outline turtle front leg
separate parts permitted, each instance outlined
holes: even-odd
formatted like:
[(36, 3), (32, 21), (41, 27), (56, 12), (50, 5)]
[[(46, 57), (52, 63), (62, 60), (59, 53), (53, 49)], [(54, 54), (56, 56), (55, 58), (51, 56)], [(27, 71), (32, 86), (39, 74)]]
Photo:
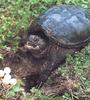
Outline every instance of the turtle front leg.
[(52, 71), (56, 70), (59, 66), (60, 65), (64, 63), (65, 61), (65, 57), (66, 59), (67, 54), (72, 54), (76, 51), (78, 50), (74, 49), (68, 49), (59, 47), (55, 45), (55, 46), (52, 47), (50, 51), (49, 56), (47, 60), (47, 62), (45, 62), (42, 68), (44, 69), (41, 69), (40, 77), (38, 81), (40, 82), (40, 87), (43, 85), (48, 78), (52, 72)]
[(65, 52), (63, 55), (63, 50), (61, 50), (61, 48), (56, 45), (55, 45), (53, 46), (52, 46), (48, 55), (47, 60), (46, 62), (45, 60), (45, 64), (44, 62), (42, 69), (41, 67), (41, 71), (39, 75), (40, 75), (40, 77), (38, 81), (39, 84), (40, 82), (40, 87), (43, 85), (48, 78), (52, 72), (53, 71), (58, 68), (60, 64), (62, 64), (65, 60), (66, 56)]

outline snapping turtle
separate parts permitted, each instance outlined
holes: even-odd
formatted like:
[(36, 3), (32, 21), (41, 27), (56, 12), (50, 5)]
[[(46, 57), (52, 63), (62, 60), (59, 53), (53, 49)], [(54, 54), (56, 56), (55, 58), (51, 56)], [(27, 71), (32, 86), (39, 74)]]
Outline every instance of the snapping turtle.
[(90, 9), (85, 9), (77, 6), (69, 5), (63, 5), (59, 6), (55, 6), (49, 9), (43, 14), (37, 18), (35, 19), (37, 20), (33, 21), (28, 31), (28, 39), (26, 44), (25, 45), (25, 49), (26, 47), (27, 51), (31, 53), (35, 59), (39, 59), (40, 62), (43, 59), (45, 59), (45, 61), (42, 65), (42, 67), (40, 70), (39, 77), (38, 81), (43, 82), (47, 79), (51, 72), (59, 66), (65, 59), (67, 54), (73, 54), (74, 52), (79, 50), (90, 42)]
[(28, 32), (29, 38), (28, 45), (28, 49), (32, 50), (33, 51), (41, 50), (42, 51), (41, 49), (45, 47), (46, 48), (47, 43), (49, 46), (49, 42), (52, 42), (57, 43), (58, 46), (66, 48), (79, 48), (83, 46), (90, 41), (90, 9), (86, 9), (75, 6), (69, 5), (63, 5), (61, 6), (56, 6), (51, 8), (43, 14), (40, 16), (32, 23), (30, 28)]
[(40, 60), (45, 58), (48, 61), (41, 66), (45, 66), (40, 69), (40, 78), (39, 80), (43, 81), (47, 79), (48, 75), (50, 75), (51, 72), (58, 67), (60, 63), (62, 63), (66, 56), (66, 55), (70, 53), (71, 54), (78, 50), (79, 50), (90, 42), (90, 9), (85, 9), (77, 6), (69, 5), (63, 5), (59, 6), (55, 6), (46, 11), (46, 12), (37, 18), (35, 19), (37, 20), (33, 21), (28, 31), (28, 37), (29, 37), (27, 42), (25, 45), (25, 49), (26, 47), (27, 51), (31, 52), (31, 53), (35, 58), (40, 59)]

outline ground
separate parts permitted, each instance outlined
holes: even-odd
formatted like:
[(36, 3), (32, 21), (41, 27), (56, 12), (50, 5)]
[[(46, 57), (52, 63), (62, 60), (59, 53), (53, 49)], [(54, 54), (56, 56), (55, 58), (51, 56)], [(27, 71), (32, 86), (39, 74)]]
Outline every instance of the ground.
[[(39, 89), (32, 88), (30, 94), (26, 93), (23, 91), (21, 86), (22, 82), (20, 80), (18, 83), (14, 88), (9, 90), (9, 92), (4, 90), (0, 92), (2, 97), (2, 99), (10, 100), (10, 98), (16, 98), (16, 100), (40, 100), (38, 99), (43, 100), (89, 100), (90, 98), (90, 56), (90, 44), (84, 48), (81, 52), (77, 52), (76, 54), (72, 56), (68, 55), (67, 59), (65, 64), (61, 65), (57, 70), (58, 71), (53, 72), (54, 74), (53, 76), (53, 73), (47, 82), (46, 84), (45, 82), (45, 88), (44, 85), (42, 89), (37, 90)], [(78, 0), (26, 0), (28, 1), (16, 0), (17, 1), (11, 0), (13, 1), (7, 0), (8, 1), (2, 0), (4, 1), (0, 1), (0, 43), (0, 59), (3, 60), (3, 56), (7, 54), (8, 54), (12, 55), (18, 48), (18, 46), (20, 39), (19, 35), (21, 31), (19, 30), (26, 30), (34, 18), (36, 17), (50, 7), (54, 5), (64, 3), (68, 4), (72, 4), (81, 6), (86, 7), (84, 8), (90, 7), (90, 1), (88, 0), (82, 0), (84, 1)], [(49, 97), (45, 96), (48, 94), (52, 95)], [(46, 92), (43, 94), (43, 89), (45, 90), (46, 89)], [(75, 90), (76, 91), (72, 91), (74, 86)], [(76, 83), (74, 85), (73, 87), (72, 83)], [(63, 91), (63, 93), (60, 94), (61, 91)], [(0, 66), (3, 67), (1, 64)], [(64, 86), (68, 85), (67, 86), (67, 87)], [(53, 88), (50, 87), (53, 86)], [(64, 89), (62, 88), (63, 86), (64, 88)], [(51, 93), (52, 91), (53, 95)], [(62, 96), (58, 96), (61, 95), (62, 94)], [(54, 78), (51, 77), (56, 77)], [(54, 81), (51, 80), (53, 79)], [(58, 85), (55, 84), (57, 83)], [(48, 91), (49, 89), (49, 92), (47, 92)], [(58, 90), (57, 92), (55, 91)], [(57, 94), (54, 93), (56, 92)], [(58, 82), (57, 80), (58, 78)], [(1, 86), (0, 88), (1, 90)]]

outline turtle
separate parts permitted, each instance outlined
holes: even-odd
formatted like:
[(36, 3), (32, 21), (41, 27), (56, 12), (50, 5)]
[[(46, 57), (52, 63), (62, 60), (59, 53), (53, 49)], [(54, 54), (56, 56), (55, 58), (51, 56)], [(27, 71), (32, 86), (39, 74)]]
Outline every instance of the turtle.
[(30, 88), (39, 86), (41, 88), (51, 74), (55, 70), (62, 64), (64, 63), (68, 54), (73, 54), (78, 51), (85, 47), (90, 41), (90, 9), (87, 9), (80, 7), (72, 5), (62, 5), (58, 6), (54, 6), (50, 8), (45, 12), (36, 18), (31, 24), (28, 29), (28, 31), (26, 31), (23, 29), (22, 28), (19, 32), (20, 38), (21, 36), (19, 48), (15, 51), (17, 52), (8, 52), (4, 50), (3, 54), (5, 54), (3, 62), (1, 59), (0, 64), (0, 68), (2, 69), (5, 67), (10, 67), (12, 70), (12, 74), (15, 74), (12, 76), (16, 76), (21, 79), (25, 82), (25, 85), (26, 91), (30, 91)]
[(50, 8), (45, 12), (39, 16), (33, 21), (28, 29), (28, 36), (27, 41), (24, 46), (26, 50), (32, 54), (35, 59), (39, 59), (40, 62), (43, 59), (47, 60), (46, 61), (42, 66), (43, 66), (40, 70), (40, 76), (39, 81), (43, 83), (48, 77), (51, 73), (51, 72), (59, 67), (59, 65), (63, 63), (68, 54), (72, 54), (80, 50), (87, 45), (90, 41), (90, 9), (86, 8), (78, 7), (80, 6), (70, 5), (57, 5), (59, 6), (54, 6)]
[[(36, 19), (31, 25), (31, 26), (28, 32), (29, 38), (29, 42), (26, 44), (30, 44), (31, 44), (29, 48), (29, 45), (28, 45), (28, 49), (32, 50), (32, 51), (36, 50), (37, 51), (45, 47), (46, 49), (46, 44), (50, 42), (56, 42), (59, 46), (67, 48), (79, 48), (83, 46), (89, 42), (90, 40), (90, 9), (85, 9), (77, 6), (69, 5), (62, 5), (60, 6), (55, 6), (49, 9), (43, 14), (37, 18)], [(36, 47), (35, 45), (36, 43)], [(32, 45), (34, 46), (31, 46)]]

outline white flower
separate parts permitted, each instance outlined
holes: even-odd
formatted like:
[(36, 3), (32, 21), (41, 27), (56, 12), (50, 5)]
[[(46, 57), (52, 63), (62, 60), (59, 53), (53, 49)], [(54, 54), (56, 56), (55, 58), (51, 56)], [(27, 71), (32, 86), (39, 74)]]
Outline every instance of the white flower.
[(18, 81), (14, 78), (12, 78), (11, 80), (10, 78), (10, 83), (11, 85), (15, 85), (17, 82)]
[(2, 70), (0, 70), (0, 77), (4, 77), (4, 71)]
[(4, 69), (4, 73), (7, 74), (8, 74), (12, 71), (11, 70), (9, 67), (5, 67)]

